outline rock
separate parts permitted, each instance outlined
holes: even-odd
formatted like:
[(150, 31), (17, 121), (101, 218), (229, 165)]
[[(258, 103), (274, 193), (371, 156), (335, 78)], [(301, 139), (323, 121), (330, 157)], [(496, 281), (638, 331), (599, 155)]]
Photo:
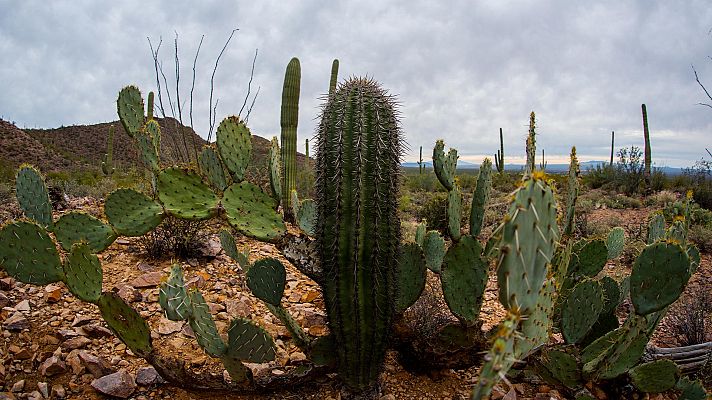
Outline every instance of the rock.
[(79, 358), (79, 352), (80, 351), (76, 350), (71, 352), (66, 356), (65, 360), (71, 369), (72, 370), (72, 374), (78, 376), (84, 374), (86, 369), (84, 365)]
[(80, 350), (78, 356), (82, 363), (91, 374), (96, 378), (100, 378), (115, 372), (107, 360), (99, 356), (94, 355), (84, 350)]
[(18, 311), (13, 314), (3, 322), (3, 327), (8, 330), (13, 331), (20, 331), (24, 329), (28, 329), (30, 326), (29, 322), (22, 313)]
[(202, 276), (199, 274), (188, 280), (185, 284), (186, 289), (192, 289), (199, 288), (205, 285), (206, 281), (206, 279)]
[(145, 288), (154, 287), (159, 285), (164, 276), (162, 272), (159, 271), (155, 272), (147, 272), (131, 281), (130, 285), (135, 288)]
[(93, 324), (91, 325), (87, 325), (80, 328), (88, 337), (93, 338), (97, 338), (110, 337), (114, 335), (109, 329), (99, 325)]
[(45, 297), (47, 302), (50, 303), (57, 303), (61, 298), (61, 289), (59, 286), (53, 285), (49, 284), (51, 285), (46, 286), (44, 290), (45, 292)]
[(150, 272), (155, 271), (158, 267), (157, 265), (144, 262), (139, 262), (137, 265), (138, 270), (142, 272)]
[(45, 360), (39, 367), (39, 372), (44, 376), (51, 376), (59, 374), (66, 372), (66, 366), (65, 362), (60, 359), (57, 355), (53, 355)]
[(91, 341), (89, 338), (82, 336), (78, 336), (67, 340), (61, 344), (62, 350), (69, 351), (82, 348), (91, 343)]
[(15, 281), (12, 277), (8, 277), (6, 278), (0, 279), (0, 290), (8, 291), (13, 289), (15, 285)]
[(162, 335), (168, 335), (177, 332), (181, 331), (183, 325), (183, 321), (172, 321), (164, 317), (162, 317), (158, 325), (158, 333)]
[(4, 292), (0, 292), (0, 308), (8, 307), (10, 304), (10, 300)]
[(25, 380), (19, 380), (12, 385), (11, 391), (14, 392), (21, 392), (24, 390), (25, 386)]
[(13, 392), (0, 392), (0, 400), (14, 400), (17, 398), (11, 393)]
[(134, 377), (125, 370), (123, 368), (117, 372), (98, 378), (91, 382), (92, 387), (99, 392), (107, 395), (122, 398), (128, 398), (136, 390), (137, 386)]
[(161, 384), (166, 382), (157, 372), (154, 367), (150, 366), (148, 367), (143, 367), (138, 369), (136, 377), (136, 384), (143, 386), (151, 386)]
[(43, 399), (42, 395), (39, 391), (35, 390), (27, 395), (27, 399), (30, 400), (41, 400)]
[(31, 310), (31, 306), (30, 305), (29, 300), (24, 300), (14, 306), (16, 307), (14, 307), (16, 311), (28, 312)]
[(52, 386), (51, 392), (51, 396), (54, 398), (65, 398), (66, 396), (66, 391), (63, 386), (59, 384), (56, 384)]
[(26, 348), (20, 348), (19, 346), (13, 345), (12, 344), (8, 346), (8, 350), (12, 353), (13, 353), (13, 358), (16, 360), (26, 360), (32, 358), (32, 353)]
[(37, 382), (37, 386), (40, 393), (41, 393), (44, 398), (49, 398), (50, 393), (49, 390), (49, 385), (45, 382)]
[(387, 394), (385, 395), (380, 397), (380, 400), (396, 400), (396, 397), (392, 394)]
[(227, 313), (233, 316), (246, 318), (250, 316), (253, 310), (247, 299), (230, 299), (226, 301)]
[(80, 315), (76, 315), (74, 318), (71, 326), (74, 327), (78, 327), (86, 325), (94, 320), (93, 319), (93, 318), (88, 316)]
[(141, 292), (133, 287), (126, 284), (119, 284), (111, 290), (120, 296), (125, 302), (129, 303), (141, 301), (142, 297)]

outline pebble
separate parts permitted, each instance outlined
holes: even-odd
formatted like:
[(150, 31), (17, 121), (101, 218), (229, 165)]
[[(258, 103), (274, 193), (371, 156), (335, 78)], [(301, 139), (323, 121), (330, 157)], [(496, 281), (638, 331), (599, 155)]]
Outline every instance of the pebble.
[(12, 385), (11, 391), (14, 392), (21, 392), (24, 390), (25, 386), (25, 380), (19, 380)]
[(58, 356), (54, 355), (45, 360), (40, 366), (39, 371), (43, 376), (51, 376), (60, 374), (66, 372), (66, 366), (65, 362), (61, 360)]
[(48, 383), (44, 382), (37, 382), (37, 386), (39, 391), (42, 395), (45, 398), (49, 398), (50, 393), (49, 391), (49, 387)]
[(30, 328), (29, 322), (22, 313), (18, 311), (13, 314), (3, 322), (3, 327), (10, 331), (19, 331)]
[(125, 370), (123, 368), (117, 372), (102, 377), (94, 380), (90, 383), (92, 387), (99, 392), (107, 395), (122, 398), (128, 398), (133, 394), (137, 387), (136, 382), (133, 376)]
[(152, 366), (147, 367), (143, 367), (138, 369), (136, 377), (136, 384), (143, 386), (151, 386), (160, 384), (165, 383), (165, 381)]
[(19, 311), (28, 312), (31, 310), (31, 306), (30, 305), (29, 300), (24, 300), (20, 302), (14, 307), (16, 311)]

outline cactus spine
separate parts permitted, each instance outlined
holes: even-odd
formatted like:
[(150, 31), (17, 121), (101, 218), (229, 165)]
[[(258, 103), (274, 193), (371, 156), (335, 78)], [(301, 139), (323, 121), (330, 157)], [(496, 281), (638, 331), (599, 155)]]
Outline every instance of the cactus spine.
[(496, 155), (495, 156), (495, 162), (496, 168), (499, 173), (503, 173), (504, 171), (504, 154), (503, 137), (502, 128), (499, 128), (500, 146), (500, 150), (498, 150)]
[(318, 152), (316, 163), (316, 233), (318, 252), (324, 271), (323, 291), (329, 318), (330, 329), (336, 340), (339, 371), (345, 383), (354, 390), (366, 390), (375, 383), (383, 361), (395, 306), (396, 279), (395, 275), (399, 256), (400, 224), (397, 213), (400, 156), (402, 151), (402, 137), (393, 98), (372, 79), (352, 78), (339, 86), (324, 105), (317, 133)]
[(643, 123), (644, 133), (644, 139), (645, 143), (644, 156), (644, 175), (647, 183), (649, 183), (651, 174), (651, 149), (648, 124), (646, 104), (641, 104), (642, 112)]
[(613, 166), (614, 158), (614, 139), (615, 133), (616, 132), (612, 131), (611, 136), (611, 147), (610, 160), (610, 164), (611, 168)]
[(530, 114), (530, 118), (528, 136), (526, 142), (526, 151), (527, 159), (526, 164), (525, 175), (531, 175), (535, 168), (536, 139), (535, 138), (535, 114), (533, 110)]
[(338, 79), (339, 60), (338, 59), (334, 59), (332, 63), (330, 81), (329, 92), (330, 96), (335, 91)]
[(290, 221), (294, 220), (291, 209), (291, 200), (290, 195), (292, 190), (296, 189), (296, 148), (298, 117), (298, 109), (300, 90), (300, 82), (301, 72), (299, 60), (296, 57), (291, 59), (286, 69), (282, 95), (281, 116), (281, 141), (282, 183), (281, 187), (282, 191), (282, 204), (285, 220)]
[(109, 131), (107, 139), (107, 151), (103, 157), (101, 166), (103, 174), (108, 176), (112, 174), (115, 169), (113, 165), (113, 150), (114, 138), (115, 130), (113, 125), (109, 126)]

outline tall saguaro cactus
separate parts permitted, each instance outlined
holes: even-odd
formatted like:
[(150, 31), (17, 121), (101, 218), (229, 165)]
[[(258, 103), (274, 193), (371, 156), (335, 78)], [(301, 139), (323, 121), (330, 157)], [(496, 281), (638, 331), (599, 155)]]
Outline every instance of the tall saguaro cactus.
[(107, 151), (102, 158), (101, 168), (104, 175), (111, 175), (115, 170), (113, 162), (113, 152), (114, 138), (115, 130), (113, 125), (110, 125), (107, 140)]
[(301, 70), (299, 61), (296, 57), (291, 59), (286, 69), (282, 95), (281, 116), (281, 155), (282, 169), (281, 173), (282, 185), (282, 198), (281, 202), (283, 209), (285, 220), (293, 221), (290, 195), (292, 190), (296, 189), (296, 154), (297, 140), (298, 108), (299, 102)]
[(323, 290), (329, 318), (329, 327), (336, 341), (339, 371), (346, 384), (356, 390), (368, 390), (375, 382), (382, 366), (395, 308), (396, 272), (399, 255), (400, 225), (397, 213), (399, 165), (402, 152), (402, 137), (393, 98), (372, 79), (352, 78), (339, 86), (324, 105), (316, 137), (318, 145), (316, 165), (316, 234), (319, 258), (324, 271)]
[(533, 110), (530, 114), (529, 128), (528, 135), (526, 142), (526, 156), (527, 154), (526, 170), (525, 171), (526, 175), (530, 175), (535, 169), (536, 143), (535, 134), (535, 114)]
[(503, 173), (504, 171), (504, 154), (503, 137), (502, 128), (499, 128), (500, 146), (500, 150), (498, 150), (496, 155), (495, 156), (495, 162), (496, 168), (499, 173)]
[(610, 160), (610, 164), (611, 168), (613, 166), (614, 158), (614, 139), (615, 133), (616, 132), (612, 131), (611, 136), (611, 147)]
[(331, 94), (335, 91), (338, 79), (339, 60), (338, 59), (334, 59), (332, 63), (331, 74), (330, 79), (329, 94)]
[(423, 175), (422, 174), (424, 169), (424, 165), (422, 155), (422, 146), (420, 146), (419, 157), (418, 166), (419, 164), (419, 174)]
[(646, 104), (641, 104), (642, 112), (643, 124), (645, 145), (644, 154), (644, 175), (646, 180), (646, 184), (649, 183), (650, 178), (651, 174), (651, 149), (648, 124)]

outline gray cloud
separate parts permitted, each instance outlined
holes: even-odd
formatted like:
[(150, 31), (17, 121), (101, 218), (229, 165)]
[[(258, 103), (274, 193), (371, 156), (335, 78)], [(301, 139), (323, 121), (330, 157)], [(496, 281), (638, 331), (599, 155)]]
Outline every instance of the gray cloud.
[(182, 98), (189, 94), (192, 59), (201, 35), (206, 34), (198, 65), (194, 113), (196, 131), (207, 134), (209, 81), (213, 63), (231, 29), (240, 28), (223, 58), (216, 76), (215, 94), (219, 98), (218, 117), (238, 112), (242, 105), (255, 47), (260, 49), (252, 88), (261, 90), (249, 122), (253, 132), (268, 137), (279, 133), (279, 107), (284, 69), (292, 55), (301, 58), (302, 80), (299, 136), (312, 137), (321, 96), (327, 89), (331, 59), (341, 59), (340, 77), (369, 74), (399, 97), (412, 161), (421, 145), (428, 155), (436, 138), (443, 138), (467, 160), (478, 162), (498, 148), (498, 127), (504, 128), (506, 152), (514, 159), (523, 154), (529, 111), (537, 112), (540, 145), (552, 160), (566, 155), (573, 144), (583, 159), (608, 159), (611, 131), (616, 130), (617, 146), (642, 145), (641, 102), (648, 105), (654, 160), (659, 165), (685, 166), (702, 157), (712, 126), (712, 110), (695, 104), (705, 98), (693, 79), (691, 63), (712, 87), (711, 35), (712, 8), (704, 1), (571, 2), (563, 1), (454, 1), (446, 3), (422, 1), (347, 1), (175, 2), (16, 1), (0, 0), (0, 115), (23, 126), (52, 127), (73, 124), (87, 124), (115, 119), (115, 97), (121, 87), (134, 82), (145, 92), (156, 89), (152, 63), (146, 37), (163, 38), (164, 67), (172, 82), (173, 34), (178, 31)]

